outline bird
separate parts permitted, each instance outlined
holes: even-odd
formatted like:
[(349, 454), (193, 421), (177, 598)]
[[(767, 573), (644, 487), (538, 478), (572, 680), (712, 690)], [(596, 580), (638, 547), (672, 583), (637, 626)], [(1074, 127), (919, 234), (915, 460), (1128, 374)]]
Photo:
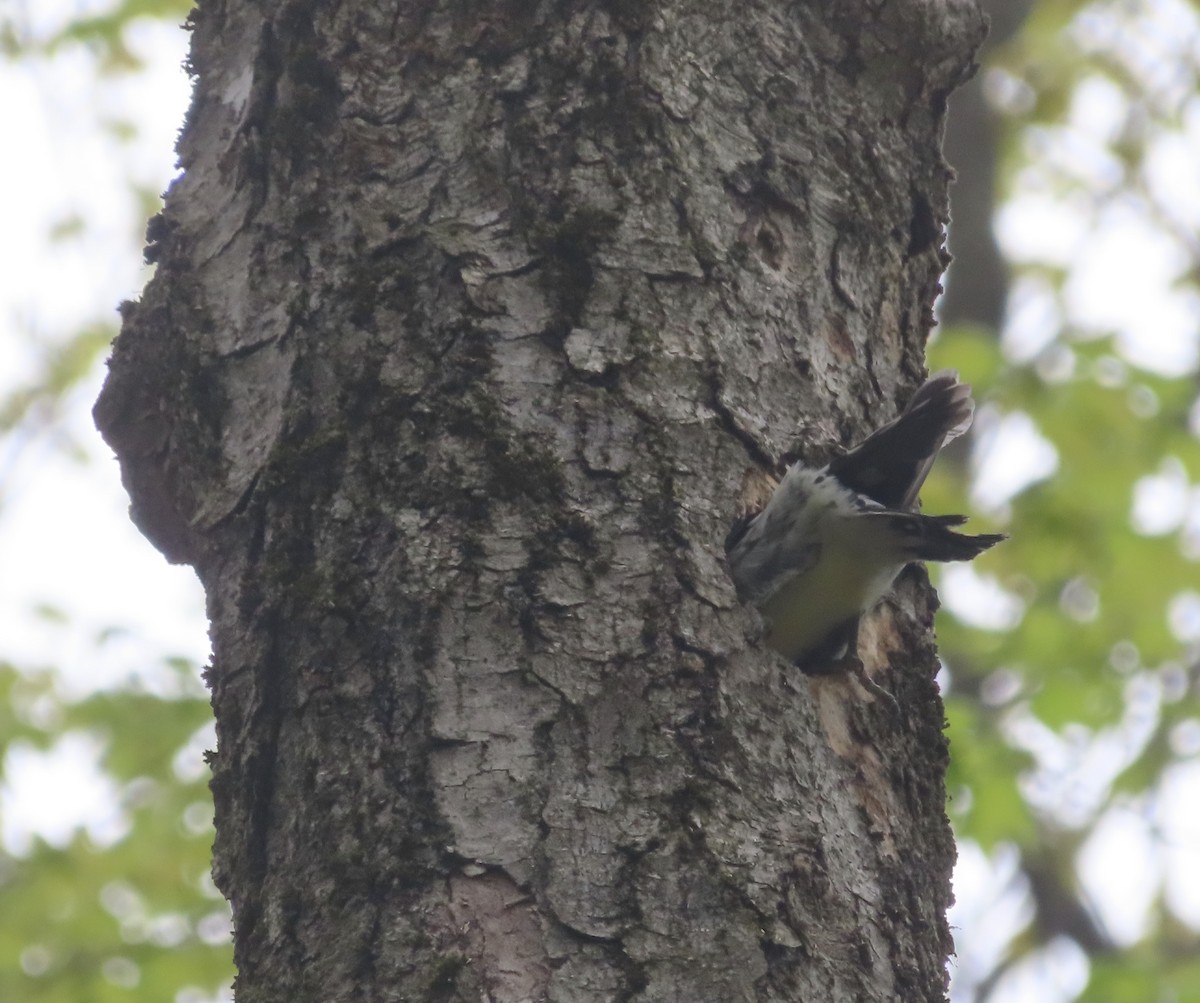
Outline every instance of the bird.
[(742, 507), (724, 542), (729, 570), (740, 599), (758, 609), (766, 623), (765, 643), (809, 674), (826, 674), (849, 668), (872, 690), (893, 698), (868, 679), (858, 656), (858, 630), (861, 617), (881, 601), (906, 565), (915, 561), (970, 561), (1006, 538), (1003, 534), (968, 535), (954, 530), (967, 521), (964, 515), (924, 515), (916, 510), (917, 496), (941, 448), (968, 429), (975, 411), (970, 389), (952, 369), (933, 373), (917, 390), (901, 414), (820, 468), (794, 462), (779, 480), (755, 466), (743, 478)]

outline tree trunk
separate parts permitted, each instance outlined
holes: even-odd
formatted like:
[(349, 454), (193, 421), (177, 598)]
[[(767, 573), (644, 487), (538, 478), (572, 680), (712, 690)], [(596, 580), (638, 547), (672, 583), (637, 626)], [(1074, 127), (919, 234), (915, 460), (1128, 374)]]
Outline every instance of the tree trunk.
[[(1000, 166), (1001, 116), (987, 101), (982, 75), (968, 81), (951, 99), (945, 134), (944, 151), (956, 174), (950, 194), (953, 221), (947, 239), (955, 261), (948, 274), (945, 293), (940, 305), (940, 320), (947, 326), (976, 324), (998, 337), (1004, 320), (1009, 290), (1009, 270), (993, 228), (998, 196), (997, 175)], [(985, 52), (1005, 44), (1020, 28), (1032, 9), (1035, 0), (980, 0), (990, 23)]]
[(973, 2), (447, 4), (351, 0), (335, 5), (208, 1), (194, 20), (195, 101), (180, 145), (184, 169), (150, 235), (159, 270), (139, 304), (128, 307), (96, 418), (120, 457), (137, 524), (171, 559), (194, 564), (209, 595), (219, 749), (213, 760), (217, 823), (214, 875), (235, 909), (239, 1000), (855, 1001), (944, 999), (953, 843), (943, 809), (946, 750), (930, 634), (932, 601), (924, 576), (911, 573), (865, 631), (867, 666), (901, 701), (899, 716), (846, 678), (806, 678), (758, 644), (758, 616), (736, 603), (721, 549), (743, 469), (795, 447), (814, 460), (892, 415), (917, 383), (940, 271), (947, 175), (938, 147), (947, 94), (965, 73), (983, 26)]

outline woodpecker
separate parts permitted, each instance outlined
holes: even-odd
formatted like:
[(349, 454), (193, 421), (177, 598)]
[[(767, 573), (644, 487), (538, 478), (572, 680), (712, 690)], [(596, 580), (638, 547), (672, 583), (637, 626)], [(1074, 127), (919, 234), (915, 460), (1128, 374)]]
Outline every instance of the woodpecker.
[(1006, 538), (999, 534), (967, 535), (953, 531), (967, 520), (962, 515), (930, 516), (914, 511), (918, 493), (942, 446), (968, 429), (975, 411), (969, 386), (960, 382), (956, 372), (947, 370), (934, 373), (917, 391), (901, 415), (819, 469), (795, 462), (779, 481), (757, 469), (749, 470), (743, 484), (743, 509), (727, 535), (725, 547), (732, 577), (741, 599), (759, 609), (767, 622), (766, 643), (805, 671), (818, 674), (850, 668), (875, 692), (883, 692), (866, 677), (857, 653), (858, 620), (884, 597), (904, 567), (912, 561), (966, 561)]

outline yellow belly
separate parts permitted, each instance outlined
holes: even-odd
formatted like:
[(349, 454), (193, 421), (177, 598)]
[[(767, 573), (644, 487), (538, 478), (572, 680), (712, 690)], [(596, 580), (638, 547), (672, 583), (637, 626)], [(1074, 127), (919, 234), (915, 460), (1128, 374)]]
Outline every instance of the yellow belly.
[(815, 647), (834, 630), (861, 612), (873, 607), (886, 592), (903, 566), (879, 567), (861, 559), (860, 555), (843, 553), (839, 559), (822, 559), (812, 568), (785, 585), (762, 606), (761, 612), (770, 622), (766, 642), (790, 661)]

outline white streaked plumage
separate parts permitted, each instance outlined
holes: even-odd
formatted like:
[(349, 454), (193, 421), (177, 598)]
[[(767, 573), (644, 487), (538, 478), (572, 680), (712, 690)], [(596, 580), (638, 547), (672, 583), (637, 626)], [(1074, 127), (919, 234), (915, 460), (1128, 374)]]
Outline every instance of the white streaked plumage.
[(969, 560), (1004, 538), (997, 535), (968, 536), (951, 530), (965, 520), (958, 516), (932, 517), (911, 512), (920, 488), (941, 446), (969, 428), (973, 409), (969, 387), (959, 382), (956, 374), (945, 370), (926, 381), (900, 416), (818, 471), (798, 463), (789, 468), (764, 505), (738, 519), (726, 542), (730, 571), (742, 598), (759, 609), (768, 622), (768, 643), (791, 661), (799, 661), (839, 640), (852, 643), (858, 616), (883, 598), (905, 565), (914, 560)]

